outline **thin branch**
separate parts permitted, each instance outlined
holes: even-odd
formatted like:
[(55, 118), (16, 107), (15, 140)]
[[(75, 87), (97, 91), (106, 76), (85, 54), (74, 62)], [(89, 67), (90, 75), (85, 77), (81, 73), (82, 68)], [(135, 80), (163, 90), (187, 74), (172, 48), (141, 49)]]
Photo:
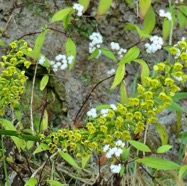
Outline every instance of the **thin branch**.
[(89, 99), (93, 91), (103, 82), (115, 76), (113, 75), (111, 76), (106, 78), (98, 82), (92, 89), (88, 95), (87, 95), (85, 100), (79, 109), (73, 121), (75, 122), (79, 116), (79, 115), (81, 112), (83, 108)]

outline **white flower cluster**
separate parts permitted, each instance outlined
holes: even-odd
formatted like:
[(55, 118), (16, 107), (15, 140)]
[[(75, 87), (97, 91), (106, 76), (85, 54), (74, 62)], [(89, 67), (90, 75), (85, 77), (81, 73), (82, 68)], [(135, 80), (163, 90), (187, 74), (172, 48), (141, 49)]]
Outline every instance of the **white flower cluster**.
[(108, 71), (107, 72), (108, 75), (112, 75), (115, 74), (115, 69), (112, 69)]
[[(100, 114), (101, 112), (101, 116), (102, 114), (105, 118), (107, 116), (109, 109), (101, 109)], [(115, 104), (110, 104), (111, 109), (113, 110), (117, 110), (117, 108)]]
[(59, 70), (64, 70), (68, 67), (68, 63), (69, 65), (72, 64), (74, 57), (75, 56), (70, 55), (72, 56), (67, 57), (66, 55), (59, 54), (55, 57), (55, 61), (50, 61), (50, 65), (52, 66), (54, 72), (57, 72)]
[(156, 36), (152, 36), (150, 39), (150, 41), (153, 43), (149, 44), (151, 43), (145, 43), (145, 45), (144, 45), (146, 49), (146, 52), (149, 53), (154, 53), (158, 50), (162, 48), (163, 43), (163, 39), (161, 37), (154, 35)]
[(111, 165), (110, 168), (112, 173), (119, 173), (121, 169), (121, 164), (117, 164), (119, 165)]
[[(125, 142), (124, 144), (121, 140), (119, 140), (115, 142), (115, 147), (112, 148), (111, 149), (109, 144), (104, 146), (103, 148), (103, 152), (106, 152), (106, 157), (109, 159), (113, 156), (119, 157), (122, 154), (124, 146), (125, 146)], [(111, 165), (110, 168), (112, 173), (119, 173), (121, 169), (121, 164), (117, 164), (119, 165)]]
[(175, 3), (183, 3), (185, 1), (183, 0), (175, 0)]
[[(87, 113), (87, 116), (95, 118), (97, 117), (97, 110), (94, 108), (90, 109)], [(105, 118), (107, 116), (109, 109), (101, 109), (100, 114), (101, 112), (101, 116), (102, 114)], [(117, 110), (117, 108), (115, 104), (110, 104), (111, 109), (116, 110)]]
[(73, 5), (73, 9), (77, 10), (77, 14), (78, 16), (82, 16), (83, 10), (84, 8), (85, 7), (80, 4), (76, 3)]
[(162, 9), (160, 10), (159, 11), (159, 16), (161, 17), (165, 17), (169, 20), (172, 20), (172, 17), (170, 12), (166, 12)]
[(38, 61), (39, 64), (42, 65), (43, 65), (46, 60), (44, 56), (41, 56), (39, 60)]
[(123, 58), (124, 54), (128, 51), (125, 49), (120, 47), (119, 43), (113, 42), (111, 42), (110, 45), (112, 50), (113, 50), (118, 54), (118, 58), (120, 59)]
[[(89, 38), (91, 41), (89, 44), (89, 53), (95, 52), (94, 51), (97, 47), (98, 49), (101, 48), (101, 44), (103, 43), (103, 39), (102, 35), (98, 32), (93, 32), (89, 37)], [(97, 57), (95, 58), (98, 58), (100, 56), (101, 52), (101, 50), (99, 50), (99, 53)]]
[(95, 118), (97, 117), (97, 112), (95, 108), (93, 108), (87, 112), (87, 116)]

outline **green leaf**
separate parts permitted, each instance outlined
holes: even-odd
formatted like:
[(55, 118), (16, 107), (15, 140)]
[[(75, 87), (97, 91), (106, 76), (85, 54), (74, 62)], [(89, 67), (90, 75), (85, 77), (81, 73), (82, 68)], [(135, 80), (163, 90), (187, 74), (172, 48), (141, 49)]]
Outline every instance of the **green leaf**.
[(125, 166), (123, 165), (121, 167), (120, 174), (121, 178), (124, 174), (125, 170)]
[(84, 169), (90, 159), (91, 155), (90, 153), (89, 155), (85, 156), (82, 157), (82, 168)]
[(91, 60), (95, 58), (99, 55), (99, 50), (100, 49), (96, 48), (89, 57), (88, 60)]
[(126, 65), (122, 64), (120, 65), (119, 65), (116, 71), (115, 77), (112, 85), (111, 89), (115, 88), (118, 84), (120, 84), (124, 77), (125, 73), (125, 66)]
[(173, 101), (171, 103), (167, 108), (169, 110), (173, 111), (184, 112), (184, 109), (177, 103)]
[(76, 46), (74, 42), (69, 38), (68, 38), (66, 42), (66, 53), (68, 57), (70, 56), (74, 56), (74, 58), (72, 62), (69, 66), (70, 66), (69, 69), (71, 70), (74, 64), (76, 56)]
[[(1, 117), (0, 122), (0, 126), (1, 126), (6, 130), (17, 131), (15, 127), (12, 122), (8, 121), (9, 120), (3, 119)], [(22, 149), (24, 149), (26, 146), (26, 142), (24, 140), (14, 136), (9, 137), (12, 139), (19, 151)]]
[(64, 184), (62, 184), (58, 181), (52, 180), (47, 180), (47, 181), (50, 185), (51, 186), (64, 186)]
[(149, 9), (149, 8), (151, 4), (151, 0), (139, 0), (140, 15), (140, 17), (143, 19)]
[(31, 178), (26, 182), (24, 186), (35, 186), (37, 183), (38, 182), (36, 178), (33, 177)]
[(140, 38), (140, 39), (145, 38), (150, 38), (150, 34), (149, 36), (144, 30), (140, 29), (137, 25), (129, 23), (130, 24), (128, 24), (123, 28), (126, 30), (133, 30), (131, 31), (136, 30), (137, 31)]
[(43, 143), (41, 143), (36, 149), (33, 153), (34, 154), (44, 151), (49, 150), (49, 146), (47, 144)]
[(145, 78), (148, 77), (149, 77), (149, 68), (147, 64), (144, 60), (140, 59), (135, 59), (134, 61), (140, 64), (141, 66), (141, 81), (143, 86), (145, 83)]
[(156, 152), (159, 153), (164, 153), (171, 149), (173, 147), (170, 145), (164, 145), (160, 146), (159, 148), (157, 148)]
[(124, 148), (122, 153), (121, 156), (120, 156), (122, 161), (126, 161), (129, 155), (130, 151), (130, 147), (126, 148)]
[(124, 104), (128, 103), (128, 99), (127, 92), (126, 88), (125, 81), (122, 81), (120, 85), (120, 101), (123, 105)]
[(177, 12), (177, 16), (180, 28), (181, 29), (185, 27), (187, 22), (187, 18), (179, 9)]
[(179, 175), (178, 176), (180, 180), (181, 180), (184, 174), (187, 170), (187, 165), (182, 166), (179, 170)]
[(124, 57), (122, 58), (118, 64), (120, 65), (128, 63), (136, 59), (139, 55), (140, 51), (138, 47), (136, 46), (133, 47), (129, 50), (128, 51)]
[(0, 38), (0, 46), (5, 46), (6, 45)]
[(111, 108), (109, 104), (104, 104), (96, 106), (96, 110), (106, 109)]
[(156, 22), (155, 13), (152, 7), (153, 6), (150, 6), (148, 11), (144, 18), (144, 22), (143, 23), (144, 27), (144, 31), (146, 34), (150, 34), (153, 30), (155, 27)]
[(112, 3), (112, 0), (100, 0), (99, 3), (97, 15), (97, 17), (101, 16), (107, 12), (107, 11), (110, 7)]
[(181, 166), (171, 161), (165, 159), (153, 157), (145, 157), (141, 159), (137, 159), (136, 162), (145, 164), (146, 166), (157, 169), (158, 170), (173, 170), (180, 169)]
[(187, 6), (181, 5), (177, 7), (181, 10), (181, 11), (183, 14), (187, 16)]
[(43, 131), (47, 129), (48, 129), (48, 113), (46, 109), (45, 108), (44, 113), (42, 118), (41, 127), (41, 131)]
[(39, 58), (40, 56), (41, 49), (44, 43), (46, 34), (47, 34), (48, 30), (47, 29), (43, 31), (38, 35), (38, 36), (35, 41), (34, 49), (29, 53), (28, 54), (31, 58), (35, 59), (35, 60)]
[(151, 149), (146, 145), (140, 142), (132, 140), (128, 140), (129, 143), (138, 150), (145, 152), (151, 152)]
[(156, 123), (155, 127), (156, 125), (156, 129), (160, 137), (162, 144), (162, 145), (166, 145), (168, 142), (168, 134), (164, 126), (158, 123)]
[(52, 22), (60, 21), (66, 19), (66, 17), (74, 12), (74, 9), (72, 8), (67, 8), (63, 9), (55, 13), (52, 18), (51, 21)]
[(60, 156), (67, 162), (75, 168), (80, 169), (80, 168), (73, 158), (72, 159), (72, 155), (71, 157), (68, 153), (60, 152), (59, 151)]
[(41, 91), (45, 89), (45, 88), (48, 83), (49, 79), (49, 75), (47, 74), (43, 76), (41, 81), (40, 82), (40, 89)]
[(71, 19), (70, 15), (67, 15), (64, 19), (63, 23), (62, 24), (64, 29), (66, 30), (67, 29), (69, 24), (71, 23)]
[(170, 27), (172, 27), (171, 22), (170, 20), (166, 19), (165, 18), (163, 24), (162, 28), (163, 30), (162, 31), (163, 39), (166, 40), (170, 34), (172, 28)]
[(187, 97), (187, 92), (178, 92), (171, 98), (175, 101), (180, 100)]
[(87, 9), (90, 3), (90, 0), (79, 0), (79, 5), (80, 3), (83, 7), (84, 5), (84, 9), (83, 11), (84, 13)]
[(113, 61), (117, 62), (117, 60), (115, 56), (112, 51), (111, 51), (107, 48), (102, 48), (101, 50), (102, 54), (110, 59), (114, 60)]

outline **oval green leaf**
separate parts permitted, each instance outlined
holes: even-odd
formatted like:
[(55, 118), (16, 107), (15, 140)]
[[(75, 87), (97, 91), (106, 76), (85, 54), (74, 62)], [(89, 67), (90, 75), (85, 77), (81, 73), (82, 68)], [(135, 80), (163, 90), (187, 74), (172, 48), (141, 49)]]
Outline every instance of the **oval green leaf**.
[(182, 166), (179, 171), (179, 176), (178, 174), (180, 181), (182, 178), (182, 177), (187, 170), (187, 165), (183, 166)]
[(45, 74), (40, 82), (40, 89), (41, 91), (45, 89), (45, 88), (48, 83), (49, 79), (49, 75), (47, 73), (46, 76)]
[(72, 39), (70, 38), (68, 38), (66, 42), (66, 53), (68, 57), (70, 56), (74, 56), (74, 58), (72, 62), (69, 66), (70, 71), (71, 70), (74, 64), (76, 56), (76, 46)]
[(170, 145), (163, 145), (159, 147), (156, 151), (158, 153), (164, 153), (171, 149), (173, 147)]
[(159, 123), (156, 123), (155, 127), (156, 125), (156, 129), (160, 137), (162, 144), (162, 145), (166, 145), (168, 142), (168, 134), (164, 126)]
[(173, 170), (180, 169), (181, 166), (171, 161), (165, 159), (153, 157), (145, 157), (141, 159), (137, 159), (136, 162), (145, 164), (148, 167), (153, 168), (159, 170)]
[(118, 84), (120, 84), (124, 77), (125, 73), (125, 65), (123, 64), (121, 65), (119, 65), (116, 71), (115, 77), (112, 85), (111, 89), (115, 88)]
[(109, 9), (111, 4), (112, 4), (112, 0), (100, 0), (99, 3), (97, 15), (97, 19), (100, 15), (101, 16), (106, 13), (108, 9)]
[(110, 59), (114, 60), (113, 61), (117, 62), (117, 60), (115, 56), (112, 51), (111, 51), (107, 48), (102, 48), (101, 50), (102, 54)]
[(52, 180), (47, 180), (47, 183), (51, 184), (49, 185), (52, 186), (64, 186), (64, 184), (62, 184), (58, 181)]
[(69, 153), (59, 152), (60, 156), (67, 162), (72, 166), (75, 168), (80, 169), (80, 168), (73, 158), (73, 157), (68, 154)]
[(133, 47), (129, 50), (128, 51), (126, 54), (121, 60), (118, 64), (120, 65), (128, 63), (132, 61), (138, 57), (140, 53), (140, 51), (138, 47), (136, 46)]
[(51, 22), (54, 22), (64, 20), (66, 17), (67, 16), (70, 14), (71, 14), (75, 11), (74, 10), (73, 8), (67, 8), (63, 9), (54, 14), (51, 20)]
[(151, 149), (146, 145), (140, 142), (132, 140), (128, 140), (129, 143), (138, 150), (145, 152), (151, 152)]

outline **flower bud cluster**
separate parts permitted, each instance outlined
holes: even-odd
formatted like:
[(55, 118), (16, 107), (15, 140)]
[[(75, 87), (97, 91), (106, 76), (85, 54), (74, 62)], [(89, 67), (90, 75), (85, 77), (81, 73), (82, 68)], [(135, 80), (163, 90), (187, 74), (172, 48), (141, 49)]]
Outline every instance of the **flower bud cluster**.
[(170, 12), (164, 12), (166, 11), (162, 9), (160, 10), (159, 11), (159, 16), (161, 17), (165, 17), (169, 20), (172, 20), (172, 16)]
[(10, 107), (14, 107), (19, 100), (20, 99), (20, 95), (24, 92), (24, 84), (27, 79), (25, 75), (25, 71), (21, 71), (21, 70), (17, 68), (17, 65), (23, 64), (28, 69), (31, 63), (25, 57), (25, 53), (28, 53), (33, 50), (27, 46), (29, 44), (23, 40), (19, 40), (21, 41), (15, 41), (11, 43), (10, 44), (11, 49), (8, 53), (7, 55), (2, 56), (2, 61), (0, 61), (0, 66), (2, 69), (0, 76), (0, 115), (3, 115), (5, 106), (10, 105)]
[(95, 58), (98, 58), (101, 54), (101, 50), (100, 49), (103, 42), (103, 38), (101, 34), (98, 32), (93, 32), (89, 37), (89, 38), (91, 41), (89, 44), (89, 53), (92, 53), (96, 50), (94, 49), (99, 49), (99, 53), (97, 57)]
[(162, 48), (163, 43), (163, 39), (161, 37), (154, 35), (156, 36), (152, 36), (150, 39), (150, 41), (153, 43), (145, 43), (145, 45), (144, 45), (146, 49), (146, 52), (149, 53), (154, 53), (158, 50)]
[[(59, 70), (64, 70), (68, 68), (69, 67), (67, 66), (72, 64), (74, 60), (74, 56), (72, 55), (67, 57), (67, 56), (62, 54), (58, 54), (55, 58), (55, 61), (51, 61), (49, 62), (54, 72), (57, 72)], [(44, 56), (41, 56), (40, 60), (39, 58), (39, 64), (43, 65), (46, 60)]]
[(77, 14), (80, 18), (81, 15), (82, 17), (84, 6), (80, 5), (82, 4), (74, 3), (73, 5), (73, 9), (77, 10)]
[(119, 43), (113, 42), (111, 42), (110, 45), (112, 50), (114, 50), (117, 54), (119, 59), (123, 58), (124, 54), (128, 51), (127, 50), (121, 47), (120, 47)]

